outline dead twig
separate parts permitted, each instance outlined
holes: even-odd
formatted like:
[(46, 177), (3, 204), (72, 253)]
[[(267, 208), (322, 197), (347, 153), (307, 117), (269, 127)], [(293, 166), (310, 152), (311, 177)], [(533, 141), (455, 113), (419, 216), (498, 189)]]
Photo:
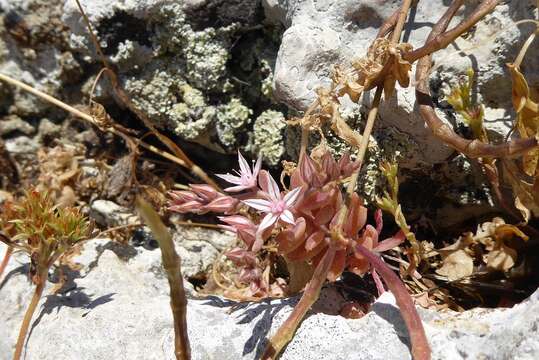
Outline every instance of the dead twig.
[[(494, 157), (499, 158), (516, 156), (525, 153), (538, 145), (537, 140), (533, 138), (523, 139), (518, 139), (498, 145), (488, 144), (477, 139), (473, 140), (465, 139), (456, 134), (451, 127), (443, 122), (435, 113), (435, 106), (430, 95), (430, 90), (428, 84), (428, 76), (431, 66), (431, 55), (422, 58), (418, 61), (416, 72), (416, 100), (419, 105), (419, 111), (422, 117), (434, 134), (437, 137), (449, 146), (471, 158), (488, 157)], [(427, 44), (445, 30), (458, 9), (462, 4), (462, 0), (458, 0), (453, 2), (451, 6), (433, 28), (427, 39)], [(481, 5), (482, 8), (493, 1), (487, 1)]]
[(175, 354), (177, 360), (189, 360), (191, 357), (191, 351), (188, 337), (187, 326), (187, 301), (183, 284), (183, 279), (181, 271), (181, 260), (175, 249), (172, 237), (155, 210), (144, 200), (139, 195), (136, 199), (136, 206), (140, 215), (151, 229), (160, 246), (162, 257), (163, 267), (166, 271), (170, 289), (171, 307), (174, 320), (175, 342)]
[(0, 80), (20, 88), (44, 100), (53, 104), (101, 129), (102, 131), (106, 131), (121, 137), (128, 136), (136, 145), (141, 146), (152, 152), (165, 158), (185, 168), (190, 169), (187, 163), (183, 160), (169, 153), (136, 138), (123, 133), (114, 127), (102, 128), (97, 120), (90, 115), (57, 99), (30, 86), (6, 75), (0, 73)]
[(500, 2), (500, 0), (487, 0), (478, 5), (474, 12), (454, 28), (446, 32), (445, 30), (449, 24), (450, 20), (454, 17), (455, 13), (451, 9), (458, 9), (463, 4), (464, 0), (455, 0), (451, 5), (446, 14), (450, 12), (453, 14), (449, 17), (449, 20), (442, 30), (438, 32), (433, 36), (428, 38), (424, 46), (421, 47), (403, 54), (403, 59), (410, 62), (413, 62), (446, 47), (457, 38), (467, 31), (486, 15), (494, 9)]

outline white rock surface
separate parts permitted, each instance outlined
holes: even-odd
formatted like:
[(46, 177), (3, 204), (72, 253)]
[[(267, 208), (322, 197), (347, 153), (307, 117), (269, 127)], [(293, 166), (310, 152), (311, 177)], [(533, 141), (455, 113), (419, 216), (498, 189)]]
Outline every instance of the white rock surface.
[[(31, 334), (26, 347), (25, 360), (110, 359), (173, 359), (173, 330), (168, 295), (168, 285), (160, 268), (148, 268), (141, 259), (153, 251), (140, 252), (126, 262), (112, 250), (96, 251), (99, 246), (89, 246), (78, 258), (83, 268), (68, 285), (66, 292), (56, 295), (49, 294), (49, 287), (34, 316)], [(539, 339), (537, 332), (539, 320), (539, 292), (535, 292), (530, 299), (510, 309), (477, 309), (459, 314), (451, 312), (441, 313), (420, 310), (433, 351), (433, 359), (535, 359), (539, 354)], [(373, 306), (374, 310), (362, 319), (352, 320), (320, 313), (310, 314), (302, 324), (295, 337), (284, 353), (282, 359), (334, 360), (339, 359), (409, 359), (408, 340), (405, 328), (391, 295), (387, 293)], [(297, 299), (290, 299), (239, 304), (216, 297), (195, 300), (192, 289), (188, 289), (190, 296), (188, 307), (188, 325), (194, 359), (257, 359), (263, 350), (266, 336), (273, 334), (281, 323), (286, 319)], [(24, 256), (17, 256), (11, 262), (0, 285), (0, 359), (10, 359), (23, 313), (32, 291), (24, 273), (26, 269)], [(0, 244), (0, 257), (6, 248)]]

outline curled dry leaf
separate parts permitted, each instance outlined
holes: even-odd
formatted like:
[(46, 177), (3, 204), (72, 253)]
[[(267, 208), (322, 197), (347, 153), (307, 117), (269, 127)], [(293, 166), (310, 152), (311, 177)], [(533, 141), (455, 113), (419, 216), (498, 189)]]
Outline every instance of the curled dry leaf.
[[(527, 82), (520, 70), (518, 66), (510, 63), (508, 65), (512, 78), (512, 99), (514, 108), (518, 115), (517, 120), (516, 127), (519, 133), (522, 138), (531, 138), (539, 136), (539, 104), (532, 100), (529, 87)], [(525, 154), (522, 160), (524, 173), (529, 176), (537, 177), (539, 174), (538, 162), (539, 164), (539, 148), (534, 148)]]
[(494, 229), (494, 242), (491, 249), (486, 249), (491, 251), (485, 256), (483, 260), (486, 264), (488, 268), (499, 271), (506, 271), (512, 268), (515, 264), (517, 257), (517, 251), (514, 249), (506, 245), (505, 242), (516, 236), (525, 241), (528, 241), (528, 236), (515, 226), (508, 224), (501, 224)]
[[(465, 249), (456, 249), (458, 250), (449, 251), (442, 255), (443, 261), (443, 266), (439, 269), (435, 272), (446, 277), (451, 281), (457, 280), (472, 275), (474, 266), (473, 258), (467, 253)], [(443, 254), (443, 250), (439, 251)]]
[(536, 177), (534, 185), (528, 182), (521, 176), (518, 167), (514, 161), (505, 158), (502, 163), (504, 171), (504, 178), (511, 186), (513, 190), (515, 198), (515, 206), (522, 214), (526, 222), (530, 219), (530, 214), (536, 217), (539, 217), (539, 196), (537, 191), (539, 187), (537, 177)]

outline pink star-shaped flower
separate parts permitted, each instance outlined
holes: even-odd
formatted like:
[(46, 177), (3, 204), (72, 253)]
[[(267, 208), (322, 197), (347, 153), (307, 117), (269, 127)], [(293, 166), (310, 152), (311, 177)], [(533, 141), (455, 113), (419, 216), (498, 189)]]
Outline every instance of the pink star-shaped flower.
[(229, 174), (231, 173), (223, 174), (215, 174), (220, 178), (232, 184), (237, 185), (223, 189), (226, 191), (229, 192), (238, 192), (255, 188), (257, 185), (257, 178), (261, 168), (261, 157), (258, 158), (256, 164), (251, 168), (246, 160), (238, 150), (238, 160), (240, 168), (240, 171), (234, 170), (237, 175)]
[(294, 224), (294, 217), (290, 209), (298, 197), (301, 191), (301, 186), (294, 189), (283, 196), (282, 195), (276, 182), (267, 171), (261, 171), (259, 178), (260, 187), (264, 190), (259, 194), (267, 199), (249, 199), (242, 201), (247, 205), (257, 210), (267, 213), (262, 220), (258, 227), (256, 234), (256, 240), (253, 246), (253, 251), (258, 251), (262, 246), (263, 241), (262, 236), (263, 231), (272, 226), (279, 220), (283, 221), (290, 224)]

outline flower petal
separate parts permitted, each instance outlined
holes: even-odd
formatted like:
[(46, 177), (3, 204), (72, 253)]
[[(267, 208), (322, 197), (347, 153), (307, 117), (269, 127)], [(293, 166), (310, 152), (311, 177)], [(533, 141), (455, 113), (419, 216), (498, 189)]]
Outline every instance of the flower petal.
[(238, 160), (240, 168), (240, 171), (242, 175), (252, 175), (251, 172), (251, 170), (248, 163), (239, 150), (238, 151)]
[(272, 226), (278, 219), (278, 215), (270, 213), (264, 217), (258, 227), (257, 233), (261, 233), (266, 229)]
[(292, 213), (288, 210), (284, 210), (281, 214), (279, 218), (284, 221), (290, 224), (294, 225), (295, 223), (294, 217)]
[(240, 185), (241, 183), (241, 178), (237, 176), (235, 176), (229, 173), (225, 174), (214, 174), (218, 177), (230, 183)]
[(244, 190), (252, 188), (250, 186), (238, 185), (236, 186), (228, 187), (224, 189), (227, 192), (240, 192)]
[(277, 183), (276, 182), (270, 174), (269, 176), (269, 193), (271, 198), (275, 200), (280, 200), (281, 198), (280, 190)]
[(261, 169), (262, 161), (262, 155), (260, 155), (257, 160), (255, 166), (254, 164), (252, 176), (256, 179), (257, 176)]
[(296, 200), (300, 193), (302, 189), (301, 187), (298, 187), (288, 192), (284, 197), (284, 199), (283, 199), (287, 206), (287, 207), (292, 206), (292, 205)]
[(243, 201), (248, 206), (261, 211), (266, 212), (271, 212), (271, 202), (261, 199), (248, 199)]
[(264, 231), (274, 225), (278, 218), (278, 216), (274, 214), (270, 213), (268, 213), (262, 220), (256, 232), (255, 238), (255, 242), (254, 242), (252, 247), (252, 251), (256, 253), (257, 252), (262, 248), (264, 241), (263, 237), (262, 236)]

